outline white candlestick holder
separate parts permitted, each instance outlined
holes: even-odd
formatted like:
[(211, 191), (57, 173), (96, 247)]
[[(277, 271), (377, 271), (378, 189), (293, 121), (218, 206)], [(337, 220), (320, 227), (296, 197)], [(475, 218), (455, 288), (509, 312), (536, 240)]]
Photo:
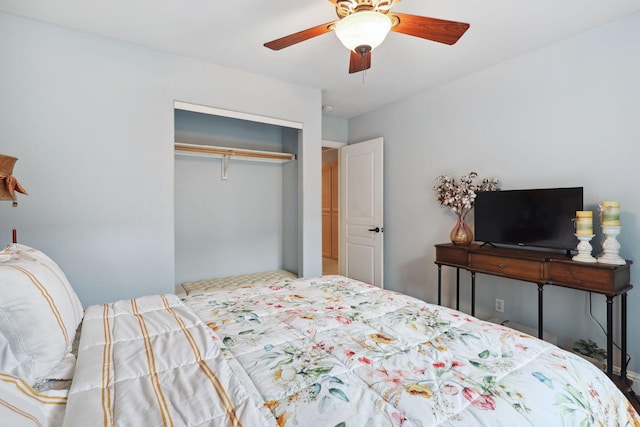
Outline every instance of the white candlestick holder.
[(626, 261), (619, 254), (620, 245), (616, 238), (620, 233), (621, 226), (606, 226), (602, 225), (602, 230), (606, 237), (603, 243), (603, 253), (596, 259), (600, 263), (619, 265), (625, 265)]
[(578, 238), (579, 242), (577, 246), (578, 254), (571, 258), (575, 261), (593, 263), (599, 262), (596, 258), (591, 255), (592, 250), (592, 246), (589, 241), (594, 237), (594, 234), (587, 235), (585, 234), (579, 234), (575, 233), (575, 236)]

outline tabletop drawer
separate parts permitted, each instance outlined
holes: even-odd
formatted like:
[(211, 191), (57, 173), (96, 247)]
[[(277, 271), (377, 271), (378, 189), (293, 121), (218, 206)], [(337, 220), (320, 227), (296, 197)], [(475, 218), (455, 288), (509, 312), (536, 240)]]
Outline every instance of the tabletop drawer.
[(547, 271), (546, 277), (548, 282), (552, 284), (601, 293), (609, 295), (615, 295), (621, 291), (623, 291), (630, 285), (630, 275), (629, 266), (614, 266), (599, 264), (587, 264), (555, 262), (549, 262), (546, 267)]
[(535, 282), (543, 282), (544, 263), (542, 261), (534, 260), (520, 259), (482, 254), (471, 253), (469, 267), (473, 270), (484, 273), (511, 277), (509, 278)]
[(466, 249), (462, 247), (452, 246), (443, 246), (436, 246), (436, 263), (441, 264), (465, 268), (467, 267), (468, 253)]

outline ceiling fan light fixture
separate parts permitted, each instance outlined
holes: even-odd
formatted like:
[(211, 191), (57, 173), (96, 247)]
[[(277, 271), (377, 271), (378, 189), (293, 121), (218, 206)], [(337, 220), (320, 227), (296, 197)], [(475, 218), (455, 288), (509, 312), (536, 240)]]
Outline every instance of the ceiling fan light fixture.
[(345, 47), (348, 49), (361, 54), (366, 54), (382, 43), (392, 27), (392, 20), (385, 14), (372, 11), (362, 11), (351, 14), (345, 17), (336, 23), (335, 30), (336, 35)]

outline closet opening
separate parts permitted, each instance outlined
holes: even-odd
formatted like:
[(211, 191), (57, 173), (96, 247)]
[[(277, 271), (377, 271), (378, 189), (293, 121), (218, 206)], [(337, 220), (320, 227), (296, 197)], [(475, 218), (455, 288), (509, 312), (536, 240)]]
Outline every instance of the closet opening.
[(302, 131), (299, 123), (177, 102), (174, 109), (174, 123), (176, 147), (174, 165), (175, 260), (176, 284), (197, 280), (284, 269), (298, 274), (300, 262), (298, 234), (298, 154)]

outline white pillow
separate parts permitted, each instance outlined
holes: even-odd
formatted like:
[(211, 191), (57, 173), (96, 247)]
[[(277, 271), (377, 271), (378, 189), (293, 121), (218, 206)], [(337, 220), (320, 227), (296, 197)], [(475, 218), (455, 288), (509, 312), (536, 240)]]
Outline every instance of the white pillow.
[(0, 419), (3, 425), (15, 427), (30, 427), (37, 426), (50, 427), (62, 425), (67, 398), (67, 390), (51, 390), (41, 393), (37, 393), (26, 383), (22, 379), (0, 372)]
[(0, 254), (0, 370), (24, 379), (32, 385), (47, 377), (48, 373), (57, 366), (71, 349), (77, 327), (81, 321), (83, 313), (82, 306), (65, 275), (55, 262), (40, 251), (20, 244), (9, 244)]

